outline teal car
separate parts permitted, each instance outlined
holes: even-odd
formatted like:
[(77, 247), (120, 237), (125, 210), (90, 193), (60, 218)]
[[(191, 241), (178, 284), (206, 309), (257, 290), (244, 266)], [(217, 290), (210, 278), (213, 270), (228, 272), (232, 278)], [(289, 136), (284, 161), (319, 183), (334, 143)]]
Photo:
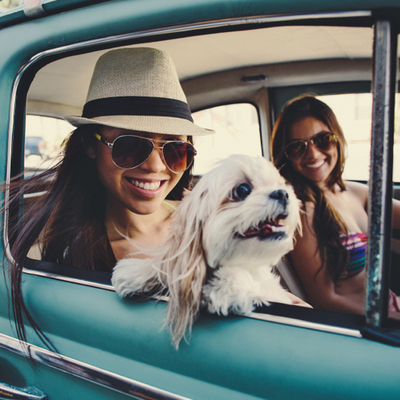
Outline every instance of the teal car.
[[(395, 400), (400, 399), (400, 321), (386, 310), (388, 288), (400, 294), (399, 232), (391, 231), (391, 196), (399, 197), (400, 157), (396, 155), (400, 140), (397, 85), (398, 37), (400, 30), (400, 1), (396, 0), (302, 0), (125, 0), (103, 1), (81, 0), (31, 0), (0, 12), (0, 181), (7, 181), (24, 171), (27, 175), (49, 166), (71, 128), (61, 116), (81, 114), (94, 64), (100, 55), (114, 47), (150, 46), (170, 52), (197, 124), (217, 130), (218, 137), (196, 141), (195, 173), (199, 177), (208, 170), (216, 158), (239, 152), (269, 156), (269, 141), (275, 118), (285, 102), (299, 94), (313, 92), (333, 107), (350, 145), (345, 178), (369, 183), (368, 278), (366, 282), (366, 315), (356, 315), (277, 304), (256, 309), (250, 316), (219, 316), (203, 313), (195, 323), (190, 341), (175, 349), (163, 325), (167, 298), (156, 301), (138, 297), (120, 300), (110, 283), (110, 274), (70, 268), (36, 259), (33, 249), (23, 275), (23, 293), (29, 312), (57, 350), (47, 347), (27, 323), (27, 342), (18, 341), (12, 314), (7, 268), (9, 257), (9, 209), (2, 214), (2, 250), (4, 273), (0, 283), (0, 399), (140, 399), (287, 400), (376, 399)], [(289, 290), (306, 300), (300, 282), (287, 265), (279, 268)], [(26, 142), (37, 135), (46, 142), (46, 159), (25, 151)]]

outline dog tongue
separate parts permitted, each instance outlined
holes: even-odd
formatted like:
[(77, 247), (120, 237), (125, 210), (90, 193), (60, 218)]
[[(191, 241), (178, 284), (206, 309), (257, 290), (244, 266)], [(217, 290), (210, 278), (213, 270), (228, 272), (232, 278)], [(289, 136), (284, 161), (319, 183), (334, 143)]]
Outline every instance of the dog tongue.
[(246, 238), (257, 237), (266, 237), (272, 233), (273, 233), (273, 230), (271, 224), (267, 223), (263, 223), (258, 229), (250, 229), (245, 232), (244, 235)]

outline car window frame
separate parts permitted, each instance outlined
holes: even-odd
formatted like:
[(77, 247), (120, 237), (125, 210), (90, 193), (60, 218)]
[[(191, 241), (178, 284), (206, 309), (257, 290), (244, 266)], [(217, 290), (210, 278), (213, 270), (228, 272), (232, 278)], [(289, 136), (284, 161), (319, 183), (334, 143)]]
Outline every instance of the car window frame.
[[(148, 41), (150, 37), (155, 40), (174, 35), (192, 34), (218, 30), (231, 29), (243, 26), (245, 20), (241, 19), (236, 22), (232, 21), (221, 21), (206, 23), (201, 27), (195, 26), (175, 27), (157, 30), (141, 32), (135, 32), (130, 35), (125, 35), (109, 38), (92, 40), (49, 50), (42, 52), (31, 58), (19, 72), (15, 80), (13, 90), (10, 112), (8, 142), (7, 165), (6, 182), (21, 169), (23, 153), (23, 140), (24, 128), (20, 116), (24, 114), (24, 105), (22, 100), (36, 71), (49, 62), (62, 57), (79, 53), (88, 49), (92, 51), (113, 47), (118, 44), (138, 43)], [(261, 27), (265, 26), (289, 23), (299, 23), (299, 21), (306, 21), (303, 23), (315, 24), (319, 15), (323, 18), (318, 21), (318, 25), (323, 25), (324, 17), (327, 24), (332, 24), (334, 20), (340, 27), (340, 21), (345, 20), (347, 25), (355, 17), (359, 18), (359, 24), (365, 23), (363, 18), (369, 19), (372, 13), (364, 12), (360, 13), (349, 13), (349, 20), (345, 18), (345, 13), (314, 15), (285, 16), (245, 19), (249, 26)], [(94, 280), (80, 279), (42, 271), (36, 265), (35, 269), (25, 269), (24, 273), (35, 274), (54, 279), (64, 280), (85, 285), (106, 288)], [(8, 245), (8, 214), (5, 214), (3, 226), (3, 236), (5, 253), (8, 258), (12, 259)], [(383, 215), (387, 215), (387, 203), (381, 209), (378, 219), (373, 226), (381, 224)], [(369, 324), (374, 328), (381, 328), (385, 323), (381, 322), (376, 327), (370, 317)], [(376, 311), (374, 306), (374, 315), (382, 316), (382, 309)], [(381, 105), (374, 98), (374, 110)], [(9, 194), (5, 193), (5, 201), (7, 202)], [(377, 288), (382, 293), (384, 285)], [(380, 182), (381, 188), (388, 182)], [(383, 241), (383, 245), (388, 248), (387, 241)], [(389, 132), (385, 132), (383, 137), (387, 138)], [(387, 230), (389, 225), (386, 220), (385, 225)], [(263, 136), (261, 136), (261, 143), (264, 143)], [(20, 154), (20, 160), (16, 155)], [(368, 287), (370, 293), (371, 288)]]

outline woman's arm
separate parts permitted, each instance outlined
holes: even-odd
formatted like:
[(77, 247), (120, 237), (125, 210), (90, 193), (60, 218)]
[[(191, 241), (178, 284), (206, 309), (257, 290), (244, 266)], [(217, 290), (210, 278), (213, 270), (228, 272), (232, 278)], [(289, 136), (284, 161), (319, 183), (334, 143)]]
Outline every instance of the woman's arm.
[(303, 286), (310, 302), (313, 307), (318, 308), (344, 312), (362, 314), (364, 311), (364, 289), (363, 284), (355, 290), (348, 291), (350, 292), (343, 295), (343, 287), (336, 287), (329, 275), (327, 268), (320, 269), (322, 263), (317, 246), (317, 239), (314, 232), (312, 224), (314, 213), (314, 205), (310, 203), (306, 208), (306, 212), (302, 214), (303, 235), (297, 238), (294, 249), (290, 254), (291, 260)]

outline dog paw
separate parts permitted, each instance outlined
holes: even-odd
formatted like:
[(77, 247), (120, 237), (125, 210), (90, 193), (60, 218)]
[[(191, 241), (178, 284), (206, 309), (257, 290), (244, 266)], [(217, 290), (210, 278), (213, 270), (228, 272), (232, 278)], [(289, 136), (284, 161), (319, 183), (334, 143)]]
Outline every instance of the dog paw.
[(249, 315), (253, 310), (255, 306), (253, 297), (246, 294), (237, 293), (233, 294), (223, 290), (219, 290), (210, 285), (205, 285), (203, 289), (202, 306), (206, 308), (208, 312), (226, 316), (231, 313), (242, 315)]
[(141, 293), (148, 292), (156, 286), (156, 279), (157, 275), (155, 270), (151, 265), (148, 260), (132, 259), (124, 259), (117, 263), (114, 269), (111, 282), (116, 292), (122, 297), (130, 296), (136, 293)]
[(226, 316), (230, 313), (241, 315), (248, 315), (252, 313), (256, 307), (264, 305), (269, 306), (271, 301), (272, 302), (287, 304), (293, 304), (293, 301), (289, 294), (282, 288), (278, 290), (266, 293), (265, 292), (254, 294), (245, 291), (241, 292), (239, 291), (234, 293), (222, 290), (211, 285), (205, 285), (203, 288), (202, 307), (206, 308), (208, 312)]

